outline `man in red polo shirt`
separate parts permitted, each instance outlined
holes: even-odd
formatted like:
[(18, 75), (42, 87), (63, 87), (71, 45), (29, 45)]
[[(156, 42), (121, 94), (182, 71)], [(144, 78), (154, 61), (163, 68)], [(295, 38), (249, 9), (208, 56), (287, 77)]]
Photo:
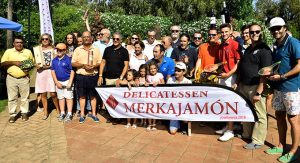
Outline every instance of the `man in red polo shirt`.
[[(225, 62), (227, 63), (223, 65), (223, 69), (221, 74), (220, 75), (219, 84), (231, 87), (233, 86), (236, 80), (236, 76), (235, 71), (236, 73), (238, 63), (240, 59), (240, 55), (239, 44), (231, 38), (232, 31), (231, 26), (230, 24), (222, 24), (220, 27), (221, 36), (222, 38), (222, 42), (219, 48), (219, 54), (217, 58), (217, 62)], [(223, 141), (227, 141), (233, 138), (234, 137), (233, 128), (233, 122), (228, 122), (227, 126), (221, 130), (215, 132), (218, 134), (224, 134), (217, 140)]]

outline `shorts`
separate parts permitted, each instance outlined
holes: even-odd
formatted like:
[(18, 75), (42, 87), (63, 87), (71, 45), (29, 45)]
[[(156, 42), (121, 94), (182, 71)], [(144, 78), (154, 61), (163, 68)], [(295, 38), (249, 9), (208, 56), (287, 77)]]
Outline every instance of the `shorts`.
[(219, 80), (219, 84), (222, 85), (229, 87), (233, 87), (231, 86), (236, 83), (237, 76), (238, 75), (234, 74), (233, 75), (227, 78), (223, 79), (220, 78)]
[(180, 121), (178, 120), (170, 120), (169, 129), (171, 131), (177, 130), (180, 129)]
[(82, 97), (88, 97), (86, 96), (92, 97), (96, 97), (97, 95), (97, 91), (95, 89), (96, 85), (97, 87), (98, 75), (91, 76), (87, 76), (78, 74), (76, 76), (76, 80), (77, 94), (79, 98)]
[[(57, 85), (56, 87), (57, 97), (59, 100), (62, 99), (66, 98), (67, 99), (73, 99), (73, 87), (72, 87), (68, 89), (67, 88), (61, 89), (57, 88)], [(69, 80), (65, 81), (59, 81), (59, 83), (60, 83), (64, 86), (66, 86), (68, 84)]]
[(272, 107), (277, 111), (286, 111), (288, 115), (299, 115), (300, 113), (300, 90), (297, 91), (299, 92), (283, 92), (275, 90), (274, 89), (274, 93), (272, 103)]

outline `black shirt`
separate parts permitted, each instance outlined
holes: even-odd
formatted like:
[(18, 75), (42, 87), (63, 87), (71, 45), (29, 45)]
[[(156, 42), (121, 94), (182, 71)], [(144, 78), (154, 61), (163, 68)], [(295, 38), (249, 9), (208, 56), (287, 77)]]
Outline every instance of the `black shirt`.
[(240, 82), (246, 85), (258, 85), (260, 80), (260, 75), (259, 77), (258, 72), (261, 68), (272, 65), (272, 57), (270, 48), (264, 43), (261, 43), (252, 48), (251, 44), (245, 51), (240, 61), (238, 69), (240, 77)]
[(193, 69), (195, 66), (198, 58), (197, 49), (193, 48), (190, 47), (186, 49), (181, 49), (183, 48), (180, 47), (176, 48), (172, 51), (171, 58), (175, 60), (176, 62), (180, 61), (184, 62), (184, 57), (187, 56), (188, 58), (188, 63), (185, 63), (187, 66), (189, 70)]
[(107, 60), (106, 61), (106, 65), (105, 66), (106, 70), (105, 74), (106, 78), (110, 79), (114, 79), (119, 78), (122, 73), (124, 66), (125, 66), (124, 61), (129, 61), (129, 55), (128, 50), (121, 46), (120, 48), (114, 50), (115, 46), (113, 45), (108, 47), (107, 47), (104, 52), (103, 59)]

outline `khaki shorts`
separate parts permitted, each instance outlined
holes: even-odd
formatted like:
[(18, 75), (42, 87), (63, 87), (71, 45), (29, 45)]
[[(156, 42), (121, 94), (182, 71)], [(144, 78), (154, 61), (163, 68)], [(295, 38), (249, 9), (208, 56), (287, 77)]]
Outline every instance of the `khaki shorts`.
[[(67, 99), (73, 99), (73, 87), (72, 87), (68, 89), (66, 88), (62, 89), (58, 89), (56, 85), (57, 98), (60, 99), (58, 100), (66, 98)], [(69, 80), (63, 82), (59, 81), (59, 83), (60, 83), (64, 86), (66, 86), (68, 84)]]
[(299, 92), (283, 92), (275, 90), (274, 89), (274, 93), (272, 103), (272, 107), (277, 111), (285, 111), (290, 115), (299, 115), (300, 113), (300, 90), (297, 91)]

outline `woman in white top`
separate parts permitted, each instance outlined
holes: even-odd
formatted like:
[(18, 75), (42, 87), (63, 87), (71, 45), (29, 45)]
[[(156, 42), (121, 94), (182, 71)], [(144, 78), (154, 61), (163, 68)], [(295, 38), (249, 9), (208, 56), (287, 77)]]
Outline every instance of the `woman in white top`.
[(127, 49), (129, 54), (131, 54), (135, 52), (135, 49), (134, 44), (139, 41), (141, 41), (140, 36), (138, 34), (134, 34), (128, 38), (126, 48)]
[(48, 108), (47, 96), (47, 92), (50, 92), (53, 102), (57, 111), (58, 114), (59, 112), (59, 108), (58, 101), (55, 90), (55, 86), (54, 81), (51, 74), (51, 69), (50, 71), (52, 61), (54, 58), (54, 48), (52, 42), (52, 37), (50, 34), (44, 33), (46, 34), (42, 34), (39, 41), (40, 45), (37, 46), (33, 48), (37, 71), (36, 77), (35, 88), (35, 93), (37, 93), (38, 94), (37, 99), (37, 103), (38, 105), (40, 98), (41, 100), (43, 105), (44, 115), (43, 120), (47, 119), (49, 115)]
[(144, 43), (142, 41), (138, 41), (134, 43), (135, 52), (130, 54), (129, 63), (129, 69), (136, 69), (134, 70), (139, 71), (139, 69), (140, 65), (145, 64), (148, 60), (147, 56), (143, 54), (143, 51), (145, 47)]

